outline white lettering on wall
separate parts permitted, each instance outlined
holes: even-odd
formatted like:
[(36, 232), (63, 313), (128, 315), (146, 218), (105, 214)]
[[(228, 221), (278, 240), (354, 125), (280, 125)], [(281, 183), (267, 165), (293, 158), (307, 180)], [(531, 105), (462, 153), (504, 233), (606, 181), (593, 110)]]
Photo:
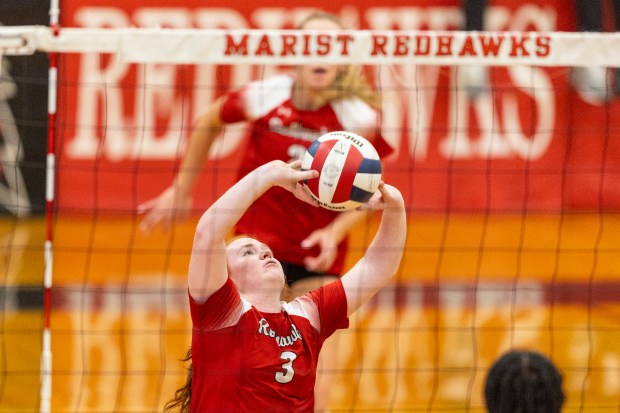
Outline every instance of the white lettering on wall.
[[(81, 59), (78, 83), (78, 91), (76, 113), (76, 134), (69, 142), (67, 149), (69, 156), (76, 158), (96, 158), (101, 143), (103, 154), (113, 159), (124, 157), (123, 149), (126, 145), (124, 109), (122, 91), (117, 85), (127, 72), (128, 66), (121, 62), (118, 54), (110, 55), (106, 65), (102, 61), (102, 56), (98, 54), (84, 54)], [(95, 10), (84, 8), (77, 12), (75, 18), (78, 23), (85, 27), (126, 27), (130, 25), (128, 18), (121, 9), (109, 8), (99, 8)], [(105, 125), (105, 132), (99, 129), (100, 119)], [(105, 141), (100, 137), (105, 133)]]
[[(385, 138), (398, 150), (407, 142), (411, 158), (417, 162), (424, 162), (432, 150), (445, 159), (482, 159), (505, 158), (538, 159), (546, 153), (551, 143), (555, 109), (555, 94), (548, 73), (541, 68), (511, 67), (506, 69), (512, 91), (502, 93), (495, 99), (490, 93), (471, 100), (459, 85), (459, 68), (450, 68), (448, 78), (441, 67), (408, 64), (375, 67), (376, 79), (385, 93), (383, 127)], [(123, 62), (118, 55), (102, 57), (96, 54), (85, 54), (81, 57), (78, 83), (75, 135), (69, 140), (68, 155), (73, 158), (88, 159), (104, 156), (111, 160), (142, 159), (173, 159), (179, 156), (192, 125), (208, 104), (224, 91), (214, 65), (199, 65), (188, 71), (194, 78), (184, 80), (191, 90), (179, 95), (179, 66), (143, 64), (136, 68)], [(246, 28), (252, 26), (277, 29), (294, 27), (308, 12), (308, 8), (256, 8), (248, 18), (233, 8), (194, 9), (180, 8), (140, 8), (130, 15), (117, 8), (84, 7), (78, 10), (75, 20), (84, 27), (128, 27), (134, 24), (142, 27), (201, 28)], [(451, 30), (462, 27), (462, 11), (457, 7), (381, 7), (366, 9), (361, 17), (358, 8), (344, 7), (341, 15), (349, 27), (359, 27), (362, 20), (369, 29), (436, 30)], [(513, 11), (503, 7), (490, 7), (487, 16), (488, 30), (554, 30), (556, 26), (555, 10), (525, 3)], [(244, 125), (225, 128), (227, 130), (212, 147), (211, 158), (223, 158), (237, 150), (243, 137)], [(268, 76), (281, 69), (274, 66), (254, 67), (246, 65), (236, 65), (230, 68), (230, 78), (225, 81), (233, 88), (246, 84), (255, 76)], [(439, 85), (448, 87), (447, 104), (439, 105)], [(130, 70), (136, 70), (135, 82), (122, 84)], [(438, 128), (437, 111), (446, 112), (446, 122)], [(476, 137), (471, 136), (470, 121), (475, 121), (479, 132)], [(529, 110), (537, 116), (524, 118)]]
[[(553, 124), (555, 117), (555, 96), (549, 76), (543, 69), (517, 66), (508, 68), (513, 87), (531, 98), (537, 121), (533, 128), (524, 128), (523, 123), (531, 120), (520, 119), (521, 110), (513, 94), (503, 92), (501, 105), (495, 105), (490, 94), (484, 94), (475, 99), (469, 99), (464, 88), (453, 86), (458, 84), (458, 69), (452, 71), (448, 104), (445, 108), (448, 121), (443, 139), (437, 143), (439, 152), (445, 159), (477, 159), (518, 157), (523, 159), (534, 160), (543, 156), (551, 143)], [(408, 142), (412, 159), (421, 162), (426, 160), (431, 143), (432, 121), (436, 109), (437, 89), (439, 85), (441, 72), (437, 66), (400, 65), (396, 67), (381, 68), (379, 76), (383, 90), (394, 91), (385, 96), (383, 133), (398, 151), (404, 139)], [(366, 17), (370, 29), (389, 29), (395, 27), (405, 30), (447, 30), (462, 26), (462, 15), (458, 9), (428, 8), (376, 8), (367, 10)], [(487, 15), (488, 29), (522, 31), (534, 28), (541, 30), (554, 30), (556, 26), (556, 14), (552, 9), (531, 5), (523, 5), (514, 12), (502, 7), (491, 7)], [(479, 126), (480, 135), (475, 141), (469, 137), (470, 109)], [(497, 112), (497, 107), (503, 108), (501, 115)]]

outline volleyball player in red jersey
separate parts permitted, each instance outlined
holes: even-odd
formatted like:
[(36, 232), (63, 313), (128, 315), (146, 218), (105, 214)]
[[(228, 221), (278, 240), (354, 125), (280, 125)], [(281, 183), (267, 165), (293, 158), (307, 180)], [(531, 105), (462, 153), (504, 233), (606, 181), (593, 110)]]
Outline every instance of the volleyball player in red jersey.
[(314, 388), (319, 354), (324, 342), (335, 330), (348, 327), (348, 317), (389, 281), (400, 264), (406, 237), (406, 219), (403, 197), (397, 189), (382, 182), (365, 208), (383, 210), (379, 227), (363, 258), (340, 278), (289, 302), (281, 301), (281, 292), (286, 282), (283, 269), (268, 245), (255, 238), (239, 237), (226, 244), (225, 239), (242, 214), (270, 188), (276, 186), (319, 208), (300, 181), (318, 177), (318, 171), (300, 171), (300, 160), (287, 164), (281, 161), (271, 161), (246, 175), (221, 196), (202, 216), (197, 225), (188, 273), (190, 309), (193, 323), (191, 352), (192, 366), (188, 382), (165, 407), (169, 412), (182, 406), (181, 412), (220, 413), (237, 412), (314, 412)]
[[(379, 113), (374, 107), (378, 96), (364, 83), (358, 67), (316, 64), (297, 67), (294, 73), (256, 81), (215, 101), (201, 117), (193, 130), (178, 173), (172, 185), (156, 198), (145, 203), (140, 208), (145, 214), (141, 227), (147, 232), (158, 224), (169, 225), (173, 217), (183, 215), (191, 210), (193, 186), (214, 141), (225, 124), (243, 121), (251, 122), (251, 135), (240, 165), (239, 178), (270, 160), (278, 159), (287, 162), (302, 158), (307, 147), (317, 138), (328, 131), (346, 130), (360, 134), (370, 140), (382, 158), (392, 151), (379, 132)], [(237, 224), (235, 233), (255, 235), (270, 246), (275, 255), (282, 261), (292, 297), (299, 296), (337, 278), (342, 273), (347, 247), (347, 234), (365, 216), (365, 212), (355, 211), (340, 213), (310, 206), (296, 200), (286, 191), (280, 188), (273, 188), (253, 205)], [(311, 30), (338, 30), (343, 26), (332, 14), (316, 13), (307, 17), (298, 27)], [(321, 413), (328, 403), (331, 375), (320, 375), (318, 382), (316, 410)], [(338, 340), (332, 340), (322, 355), (322, 367), (332, 369), (337, 361)]]

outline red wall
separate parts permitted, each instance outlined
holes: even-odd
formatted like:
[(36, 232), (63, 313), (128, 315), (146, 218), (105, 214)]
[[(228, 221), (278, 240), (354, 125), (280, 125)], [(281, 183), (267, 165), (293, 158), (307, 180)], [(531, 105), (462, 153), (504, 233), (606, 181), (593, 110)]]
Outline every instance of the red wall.
[[(604, 102), (593, 101), (570, 87), (567, 67), (546, 68), (500, 67), (491, 69), (493, 94), (473, 102), (455, 88), (456, 67), (408, 66), (368, 68), (369, 75), (381, 78), (381, 89), (390, 96), (384, 107), (384, 134), (398, 150), (397, 155), (384, 160), (386, 180), (401, 188), (410, 207), (417, 212), (436, 211), (555, 212), (566, 209), (618, 209), (620, 205), (620, 99)], [(122, 63), (115, 55), (63, 56), (60, 62), (58, 177), (60, 211), (126, 213), (159, 192), (170, 183), (191, 124), (211, 100), (231, 87), (270, 73), (279, 68), (147, 65), (139, 66)], [(94, 1), (62, 1), (62, 25), (66, 27), (242, 27), (289, 28), (316, 3), (302, 1), (293, 9), (284, 1), (245, 2), (232, 8), (228, 2), (211, 2), (208, 9), (203, 2), (189, 0), (178, 6), (162, 1), (108, 1), (106, 7), (97, 6)], [(460, 29), (463, 17), (457, 1), (382, 2), (381, 7), (367, 0), (344, 6), (335, 5), (327, 10), (338, 13), (352, 27), (379, 29)], [(567, 0), (519, 2), (515, 0), (489, 1), (488, 20), (490, 30), (537, 30), (574, 31), (575, 25), (573, 2)], [(244, 144), (242, 131), (227, 130), (198, 184), (196, 208), (201, 210), (234, 181), (239, 152)]]

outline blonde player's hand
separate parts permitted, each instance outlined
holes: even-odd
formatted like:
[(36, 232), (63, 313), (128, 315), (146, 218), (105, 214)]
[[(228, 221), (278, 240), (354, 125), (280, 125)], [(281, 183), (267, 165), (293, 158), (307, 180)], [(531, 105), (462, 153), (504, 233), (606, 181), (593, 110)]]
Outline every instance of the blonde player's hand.
[(180, 196), (174, 187), (169, 187), (158, 196), (140, 205), (137, 209), (138, 213), (145, 214), (140, 224), (140, 230), (147, 234), (151, 233), (155, 227), (160, 226), (167, 230), (169, 230), (175, 220), (181, 218), (188, 216), (191, 211), (193, 201), (191, 196)]
[(311, 248), (315, 246), (319, 247), (320, 251), (318, 255), (314, 257), (306, 257), (304, 261), (305, 268), (310, 271), (317, 272), (325, 272), (332, 266), (337, 256), (337, 248), (338, 244), (334, 238), (333, 229), (331, 225), (314, 231), (305, 239), (302, 241), (301, 246), (304, 248)]

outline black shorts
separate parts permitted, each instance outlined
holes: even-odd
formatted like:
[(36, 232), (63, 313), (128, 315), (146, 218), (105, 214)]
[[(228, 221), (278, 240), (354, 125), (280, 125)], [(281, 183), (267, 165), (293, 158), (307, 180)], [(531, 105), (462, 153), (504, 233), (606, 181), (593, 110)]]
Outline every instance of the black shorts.
[(306, 269), (302, 266), (286, 262), (281, 262), (287, 282), (289, 286), (293, 285), (297, 281), (311, 277), (320, 277), (327, 276), (338, 277), (338, 275), (324, 272), (313, 272)]

